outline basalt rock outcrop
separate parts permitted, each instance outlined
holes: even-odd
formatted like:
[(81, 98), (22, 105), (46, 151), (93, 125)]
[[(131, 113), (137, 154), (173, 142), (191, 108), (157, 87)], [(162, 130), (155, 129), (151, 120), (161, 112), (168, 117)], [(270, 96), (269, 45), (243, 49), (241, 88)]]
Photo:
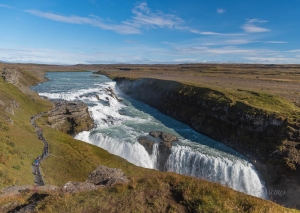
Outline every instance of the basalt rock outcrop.
[(19, 81), (19, 77), (18, 79), (19, 74), (15, 69), (11, 69), (3, 68), (2, 71), (1, 76), (4, 80), (5, 82), (15, 84), (13, 85), (17, 85)]
[[(233, 101), (227, 97), (224, 93), (207, 88), (193, 86), (182, 84), (178, 82), (154, 79), (140, 79), (134, 80), (123, 78), (115, 78), (120, 89), (126, 94), (134, 98), (160, 110), (161, 112), (189, 125), (197, 131), (226, 144), (234, 148), (249, 158), (254, 164), (261, 174), (269, 190), (283, 190), (286, 192), (284, 196), (272, 196), (273, 200), (279, 203), (287, 206), (300, 208), (300, 200), (294, 199), (300, 191), (300, 153), (299, 149), (300, 145), (300, 120), (298, 115), (294, 116), (293, 122), (282, 115), (257, 108), (240, 101)], [(146, 142), (142, 142), (150, 149), (152, 143)], [(250, 95), (260, 95), (254, 93)]]
[(93, 126), (93, 121), (88, 111), (88, 106), (82, 102), (57, 101), (54, 101), (55, 107), (55, 109), (50, 112), (48, 118), (48, 122), (51, 127), (59, 130), (70, 135), (74, 135), (82, 131), (89, 130), (94, 127)]
[(157, 161), (158, 163), (157, 168), (161, 171), (166, 171), (165, 165), (171, 153), (172, 143), (178, 139), (177, 137), (171, 134), (163, 132), (155, 131), (149, 132), (149, 136), (143, 136), (138, 138), (138, 142), (142, 145), (143, 145), (146, 151), (151, 155), (153, 154), (153, 148), (155, 143), (158, 143), (157, 157)]

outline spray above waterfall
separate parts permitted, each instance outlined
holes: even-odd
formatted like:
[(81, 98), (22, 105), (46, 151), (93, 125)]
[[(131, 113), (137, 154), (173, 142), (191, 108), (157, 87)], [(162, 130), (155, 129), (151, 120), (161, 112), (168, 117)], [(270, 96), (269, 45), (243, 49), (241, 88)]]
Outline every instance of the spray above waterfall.
[[(75, 138), (100, 147), (108, 151), (113, 154), (123, 157), (133, 164), (147, 168), (158, 169), (197, 177), (219, 183), (245, 193), (262, 198), (267, 198), (263, 181), (260, 178), (253, 165), (250, 163), (241, 155), (234, 150), (222, 144), (196, 132), (188, 126), (169, 117), (161, 113), (157, 110), (124, 95), (116, 88), (116, 83), (104, 76), (97, 78), (93, 78), (91, 72), (81, 73), (48, 73), (47, 77), (51, 80), (33, 87), (41, 96), (45, 96), (51, 99), (80, 100), (85, 102), (89, 107), (89, 111), (95, 122), (96, 127), (92, 130), (79, 133)], [(138, 142), (138, 138), (143, 137), (149, 137), (150, 131), (159, 131), (171, 134), (179, 138), (172, 144), (164, 160), (160, 147), (159, 142), (152, 138), (155, 142), (151, 148), (150, 154), (142, 144)], [(163, 158), (164, 165), (162, 169), (161, 162)]]

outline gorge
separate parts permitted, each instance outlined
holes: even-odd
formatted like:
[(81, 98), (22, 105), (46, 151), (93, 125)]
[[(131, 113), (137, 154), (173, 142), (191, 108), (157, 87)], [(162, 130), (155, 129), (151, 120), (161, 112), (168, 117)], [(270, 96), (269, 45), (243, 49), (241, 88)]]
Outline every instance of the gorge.
[[(48, 73), (46, 77), (51, 80), (33, 87), (41, 96), (45, 96), (51, 99), (62, 99), (70, 101), (80, 100), (86, 103), (89, 107), (89, 111), (95, 123), (95, 128), (90, 131), (84, 131), (76, 135), (75, 138), (98, 146), (107, 150), (111, 153), (123, 157), (133, 164), (147, 168), (158, 169), (165, 171), (172, 171), (181, 174), (190, 175), (211, 181), (221, 183), (221, 184), (251, 195), (263, 198), (267, 198), (266, 188), (264, 187), (264, 183), (260, 178), (253, 165), (244, 157), (234, 150), (222, 144), (196, 132), (188, 126), (169, 117), (161, 113), (157, 110), (151, 107), (122, 94), (118, 89), (113, 81), (104, 76), (97, 77), (89, 72), (84, 73)], [(147, 137), (153, 140), (154, 138), (148, 135), (149, 132), (158, 130), (175, 135), (178, 139), (172, 145), (168, 156), (164, 158), (159, 150), (158, 143), (154, 143), (151, 154), (138, 142), (138, 138), (143, 137)], [(165, 165), (161, 166), (161, 162), (163, 157)], [(145, 96), (149, 96), (145, 90), (144, 93), (140, 90)]]

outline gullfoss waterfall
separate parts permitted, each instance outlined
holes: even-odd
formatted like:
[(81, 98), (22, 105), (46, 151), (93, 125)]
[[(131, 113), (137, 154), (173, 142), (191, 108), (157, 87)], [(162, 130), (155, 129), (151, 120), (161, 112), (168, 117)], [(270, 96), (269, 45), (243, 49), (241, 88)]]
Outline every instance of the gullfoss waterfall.
[(89, 111), (95, 123), (95, 128), (90, 131), (84, 131), (75, 136), (75, 138), (100, 147), (114, 154), (124, 158), (133, 164), (147, 168), (158, 169), (160, 154), (158, 147), (158, 143), (154, 143), (152, 153), (148, 153), (142, 144), (140, 144), (137, 139), (142, 136), (149, 137), (149, 132), (154, 131), (160, 131), (169, 133), (180, 138), (171, 146), (171, 151), (165, 163), (163, 170), (196, 177), (221, 184), (242, 192), (258, 197), (267, 199), (266, 189), (263, 182), (252, 164), (240, 154), (225, 145), (196, 132), (188, 126), (165, 115), (147, 105), (123, 95), (118, 89), (115, 82), (104, 76), (95, 75), (90, 72), (78, 72), (74, 73), (55, 72), (47, 74), (48, 81), (31, 88), (38, 92), (40, 96), (45, 96), (51, 99), (62, 99), (72, 101), (76, 100), (85, 102), (89, 107)]

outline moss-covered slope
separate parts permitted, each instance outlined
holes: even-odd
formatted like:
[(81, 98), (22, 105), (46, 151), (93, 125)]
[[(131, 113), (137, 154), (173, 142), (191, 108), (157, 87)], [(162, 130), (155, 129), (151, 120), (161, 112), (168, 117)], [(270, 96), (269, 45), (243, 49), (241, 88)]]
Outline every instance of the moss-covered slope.
[[(50, 103), (40, 99), (37, 95), (26, 95), (16, 86), (10, 83), (6, 82), (0, 77), (0, 186), (1, 188), (6, 186), (18, 184), (34, 184), (31, 169), (31, 164), (36, 157), (41, 154), (43, 146), (41, 142), (37, 139), (34, 128), (30, 125), (30, 117), (35, 114), (41, 111), (46, 111), (52, 107)], [(37, 82), (30, 78), (32, 82)]]

